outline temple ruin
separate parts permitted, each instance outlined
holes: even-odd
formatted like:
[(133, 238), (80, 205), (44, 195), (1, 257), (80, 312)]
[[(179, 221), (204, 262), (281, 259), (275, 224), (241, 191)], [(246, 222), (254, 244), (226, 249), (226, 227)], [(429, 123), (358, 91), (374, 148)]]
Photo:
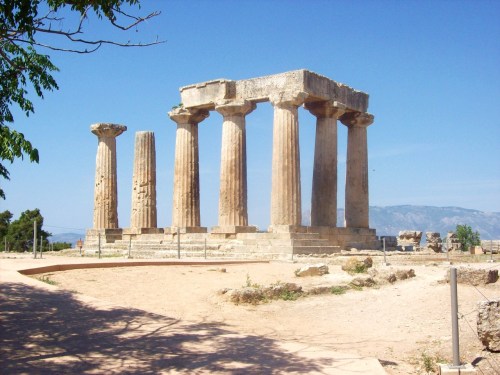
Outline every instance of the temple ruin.
[[(222, 79), (180, 87), (181, 105), (167, 114), (177, 127), (175, 148), (174, 183), (171, 226), (157, 229), (156, 214), (156, 175), (154, 133), (140, 132), (136, 133), (131, 221), (130, 228), (119, 228), (117, 214), (116, 167), (116, 137), (126, 130), (125, 126), (110, 124), (91, 125), (92, 132), (98, 136), (93, 228), (87, 231), (85, 249), (95, 249), (99, 242), (104, 250), (115, 251), (130, 249), (145, 256), (166, 256), (177, 247), (178, 234), (188, 240), (194, 253), (208, 244), (209, 250), (217, 255), (272, 255), (333, 253), (349, 247), (368, 249), (380, 248), (375, 231), (369, 228), (369, 212), (367, 127), (373, 123), (374, 116), (368, 113), (368, 95), (362, 92), (307, 70), (298, 70), (275, 75), (235, 81)], [(270, 227), (263, 233), (248, 223), (247, 188), (246, 115), (258, 108), (258, 103), (270, 102), (274, 109)], [(201, 226), (198, 139), (198, 126), (212, 111), (222, 115), (222, 137), (218, 225), (209, 229)], [(300, 174), (298, 109), (301, 105), (316, 117), (316, 133), (311, 201), (311, 226), (302, 226), (301, 178)], [(337, 221), (337, 119), (348, 128), (345, 195), (345, 219), (341, 227)]]

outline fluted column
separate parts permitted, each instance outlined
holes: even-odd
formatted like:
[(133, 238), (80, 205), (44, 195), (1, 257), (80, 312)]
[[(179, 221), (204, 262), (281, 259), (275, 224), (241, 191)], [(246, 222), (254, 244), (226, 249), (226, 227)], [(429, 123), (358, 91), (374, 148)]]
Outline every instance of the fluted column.
[(348, 127), (348, 136), (346, 168), (345, 205), (345, 226), (353, 228), (369, 228), (369, 200), (368, 177), (367, 135), (367, 127), (372, 124), (374, 119), (373, 115), (367, 113), (352, 112), (344, 114), (340, 119), (342, 123)]
[(328, 101), (324, 102), (317, 102), (307, 103), (305, 106), (313, 115), (317, 117), (316, 124), (315, 150), (311, 201), (311, 226), (322, 226), (335, 227), (337, 224), (337, 119), (344, 113), (345, 109), (344, 105), (335, 101)]
[(271, 230), (276, 231), (278, 226), (301, 226), (301, 193), (298, 114), (298, 106), (302, 104), (306, 96), (305, 92), (292, 95), (284, 94), (269, 98), (274, 108), (272, 175), (271, 216)]
[(135, 133), (135, 142), (134, 165), (132, 189), (132, 202), (130, 228), (157, 228), (156, 187), (156, 164), (155, 137), (153, 132), (149, 131), (141, 131)]
[(169, 117), (177, 123), (175, 154), (172, 227), (191, 228), (200, 227), (200, 195), (199, 172), (198, 128), (198, 123), (208, 117), (208, 112), (195, 110), (186, 109), (181, 107), (169, 112)]
[(221, 158), (220, 186), (218, 227), (214, 228), (213, 231), (233, 233), (241, 231), (249, 231), (242, 228), (248, 226), (247, 193), (247, 173), (245, 116), (256, 108), (255, 104), (245, 100), (237, 100), (233, 101), (226, 101), (215, 106), (216, 111), (223, 115)]
[(116, 137), (127, 130), (127, 126), (105, 123), (97, 123), (90, 126), (92, 133), (98, 136), (98, 146), (96, 160), (95, 187), (94, 192), (94, 204), (93, 229), (114, 229), (119, 228), (117, 208), (118, 203), (117, 196), (117, 174), (116, 167), (117, 163), (116, 152)]

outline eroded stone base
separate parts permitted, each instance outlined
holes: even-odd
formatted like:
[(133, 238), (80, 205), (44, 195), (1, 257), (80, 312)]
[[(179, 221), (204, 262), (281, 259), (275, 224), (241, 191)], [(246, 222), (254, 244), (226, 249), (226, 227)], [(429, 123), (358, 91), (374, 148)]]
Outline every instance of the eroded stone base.
[(87, 231), (84, 244), (87, 246), (92, 246), (97, 247), (100, 239), (101, 245), (112, 243), (118, 240), (121, 240), (122, 238), (123, 229), (89, 229)]
[[(206, 228), (200, 227), (179, 228), (180, 236), (180, 248), (185, 256), (201, 257), (208, 251), (210, 257), (265, 258), (278, 258), (299, 255), (339, 254), (341, 250), (355, 248), (362, 250), (379, 250), (381, 246), (374, 229), (362, 228), (343, 228), (292, 226), (273, 226), (273, 231), (267, 232), (257, 232), (255, 227), (214, 227), (211, 232), (207, 232)], [(162, 228), (133, 228), (106, 230), (89, 230), (84, 245), (84, 250), (93, 251), (98, 250), (98, 235), (101, 234), (101, 252), (115, 254), (128, 254), (129, 249), (134, 258), (166, 258), (178, 256), (179, 240), (178, 228), (173, 227)]]

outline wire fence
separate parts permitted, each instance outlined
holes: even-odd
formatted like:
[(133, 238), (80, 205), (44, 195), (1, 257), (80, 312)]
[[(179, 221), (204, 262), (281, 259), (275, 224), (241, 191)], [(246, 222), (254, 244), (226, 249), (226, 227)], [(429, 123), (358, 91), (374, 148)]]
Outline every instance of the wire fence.
[[(484, 355), (481, 357), (476, 359), (475, 368), (482, 374), (486, 375), (491, 374), (500, 375), (500, 362), (495, 358), (493, 353), (487, 350), (483, 350)], [(476, 308), (471, 311), (463, 312), (461, 310), (460, 304), (459, 302), (458, 313), (460, 335), (467, 332), (473, 335), (479, 341), (481, 341), (480, 337), (477, 331), (477, 323), (475, 329), (471, 321), (474, 321), (474, 318), (478, 316), (479, 311), (477, 303)], [(499, 296), (493, 297), (489, 295), (490, 291), (481, 290), (475, 285), (470, 282), (463, 283), (463, 279), (461, 283), (470, 286), (474, 290), (481, 299), (490, 302), (493, 300), (498, 300)], [(479, 364), (482, 360), (486, 361), (493, 372), (484, 372)], [(488, 271), (492, 269), (500, 269), (499, 263), (485, 268), (481, 268), (481, 270)], [(457, 272), (461, 272), (459, 268)]]

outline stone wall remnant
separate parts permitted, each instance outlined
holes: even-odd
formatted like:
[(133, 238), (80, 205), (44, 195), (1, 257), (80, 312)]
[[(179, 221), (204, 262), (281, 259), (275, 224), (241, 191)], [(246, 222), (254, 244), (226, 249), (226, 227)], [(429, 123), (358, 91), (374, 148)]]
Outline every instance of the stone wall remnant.
[(438, 253), (442, 252), (442, 240), (440, 236), (440, 233), (436, 232), (426, 232), (426, 248), (435, 252)]
[(398, 246), (404, 247), (408, 246), (412, 246), (416, 250), (420, 249), (420, 244), (422, 236), (422, 232), (421, 231), (409, 230), (403, 230), (398, 233), (398, 237), (397, 242)]
[(446, 239), (446, 245), (447, 251), (456, 251), (461, 250), (461, 245), (458, 241), (456, 233), (452, 232), (448, 232)]

